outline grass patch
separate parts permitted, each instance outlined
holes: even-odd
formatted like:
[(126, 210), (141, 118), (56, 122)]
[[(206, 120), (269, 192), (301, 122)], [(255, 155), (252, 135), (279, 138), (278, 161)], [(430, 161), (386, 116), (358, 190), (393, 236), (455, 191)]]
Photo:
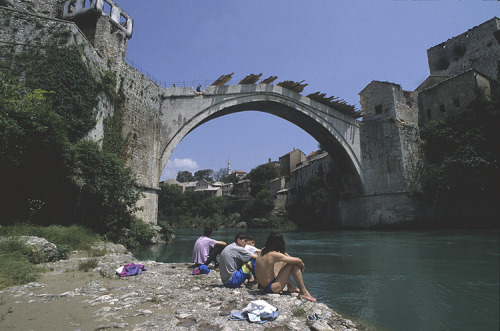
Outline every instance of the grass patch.
[(0, 242), (0, 259), (2, 262), (2, 268), (0, 268), (0, 289), (6, 288), (12, 286), (21, 285), (36, 281), (39, 277), (41, 273), (41, 269), (30, 262), (30, 256), (31, 252), (28, 247), (14, 238), (9, 238)]
[[(106, 254), (106, 249), (91, 249), (92, 246), (100, 240), (100, 236), (85, 228), (80, 226), (66, 226), (53, 225), (45, 227), (36, 225), (20, 224), (16, 225), (0, 226), (0, 237), (7, 237), (0, 240), (0, 258), (3, 264), (0, 270), (0, 289), (6, 288), (11, 286), (22, 285), (36, 281), (44, 270), (35, 264), (42, 262), (42, 257), (18, 240), (16, 237), (21, 236), (35, 236), (43, 238), (57, 245), (60, 259), (67, 259), (72, 250), (86, 250), (90, 257), (102, 256)], [(90, 258), (79, 264), (78, 270), (87, 271), (96, 267), (98, 263), (97, 259)]]
[(153, 296), (149, 301), (156, 304), (160, 304), (162, 301), (159, 297), (155, 296)]
[(79, 262), (78, 267), (78, 271), (82, 271), (87, 272), (92, 269), (98, 266), (98, 260), (95, 258), (91, 258)]
[(301, 307), (299, 307), (292, 310), (292, 315), (296, 317), (302, 317), (306, 315), (306, 311)]
[(15, 225), (5, 226), (0, 227), (0, 236), (35, 236), (43, 238), (57, 245), (58, 246), (63, 245), (67, 248), (74, 250), (89, 250), (91, 246), (100, 240), (100, 236), (97, 234), (84, 227), (75, 225), (67, 227), (58, 225), (53, 225), (45, 227), (41, 226), (24, 224), (19, 224)]

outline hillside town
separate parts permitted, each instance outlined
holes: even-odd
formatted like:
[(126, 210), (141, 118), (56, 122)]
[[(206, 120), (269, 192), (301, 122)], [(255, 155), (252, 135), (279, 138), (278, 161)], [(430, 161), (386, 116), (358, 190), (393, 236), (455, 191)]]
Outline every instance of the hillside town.
[[(268, 163), (275, 167), (278, 176), (267, 183), (267, 188), (273, 201), (275, 207), (281, 208), (285, 207), (288, 201), (294, 198), (288, 195), (291, 195), (295, 187), (299, 187), (307, 184), (311, 176), (319, 172), (320, 167), (325, 175), (333, 166), (333, 162), (326, 151), (319, 150), (315, 151), (306, 156), (300, 149), (293, 149), (292, 151), (280, 157), (278, 161), (272, 161), (270, 158)], [(228, 161), (227, 172), (228, 175), (234, 175), (237, 179), (237, 183), (225, 183), (221, 181), (211, 181), (204, 179), (198, 181), (184, 182), (180, 182), (174, 179), (162, 181), (160, 184), (175, 185), (182, 187), (182, 192), (190, 191), (201, 192), (205, 192), (207, 196), (220, 197), (236, 197), (241, 198), (250, 197), (251, 188), (250, 184), (251, 180), (246, 178), (247, 172), (240, 170), (231, 171), (230, 161)]]

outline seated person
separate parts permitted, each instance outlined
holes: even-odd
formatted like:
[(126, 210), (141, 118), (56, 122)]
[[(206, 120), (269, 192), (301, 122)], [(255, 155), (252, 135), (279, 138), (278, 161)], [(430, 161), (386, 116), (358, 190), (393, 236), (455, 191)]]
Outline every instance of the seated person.
[(245, 249), (251, 252), (252, 253), (259, 254), (261, 250), (256, 248), (255, 246), (257, 241), (255, 237), (250, 235), (246, 235), (247, 239)]
[[(298, 293), (300, 298), (315, 302), (316, 300), (307, 290), (303, 281), (302, 274), (306, 266), (300, 258), (289, 256), (285, 251), (285, 243), (282, 235), (278, 232), (272, 232), (268, 237), (265, 246), (256, 260), (255, 265), (255, 274), (259, 285), (263, 287), (266, 293), (280, 293), (287, 284), (289, 291)], [(298, 286), (298, 288), (291, 283), (290, 275), (294, 278)]]
[(198, 266), (204, 264), (208, 266), (213, 260), (217, 264), (216, 258), (222, 251), (225, 247), (226, 243), (222, 241), (217, 241), (211, 238), (210, 237), (212, 233), (212, 227), (208, 226), (204, 228), (204, 235), (198, 238), (194, 246), (192, 260), (195, 265)]
[(248, 278), (250, 282), (254, 280), (253, 271), (257, 255), (250, 252), (245, 249), (246, 243), (246, 235), (243, 233), (238, 233), (235, 237), (235, 241), (224, 249), (221, 254), (220, 259), (219, 270), (222, 281), (226, 287), (233, 288), (240, 287)]

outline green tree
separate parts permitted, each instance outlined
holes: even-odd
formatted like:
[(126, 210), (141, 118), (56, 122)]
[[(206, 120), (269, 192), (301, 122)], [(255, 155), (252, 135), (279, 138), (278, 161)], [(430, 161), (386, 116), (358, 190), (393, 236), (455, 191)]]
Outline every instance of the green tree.
[(213, 171), (212, 169), (206, 169), (204, 170), (199, 170), (194, 173), (195, 180), (200, 181), (198, 180), (204, 179), (210, 182), (213, 182), (213, 177), (212, 179)]
[(270, 163), (266, 163), (258, 166), (250, 171), (245, 177), (250, 180), (251, 193), (250, 194), (255, 197), (262, 190), (267, 190), (269, 181), (276, 178), (278, 174), (277, 169), (275, 165)]
[(77, 210), (78, 221), (92, 228), (101, 233), (105, 233), (113, 239), (118, 239), (122, 234), (120, 230), (130, 228), (135, 218), (132, 213), (137, 210), (136, 203), (142, 195), (135, 187), (135, 181), (130, 169), (125, 167), (124, 162), (120, 156), (112, 153), (104, 153), (96, 142), (83, 140), (74, 145), (73, 162), (74, 175), (72, 179), (79, 192), (78, 201), (78, 207), (87, 207)]
[(248, 200), (242, 209), (241, 213), (243, 217), (248, 219), (252, 218), (263, 217), (268, 213), (274, 208), (274, 204), (270, 197), (270, 193), (267, 189), (263, 189), (257, 194), (255, 198)]
[(225, 198), (219, 197), (207, 197), (200, 202), (199, 211), (199, 216), (206, 217), (204, 218), (212, 217), (217, 214), (221, 216), (224, 212), (225, 208), (227, 205), (227, 201)]
[(181, 183), (194, 181), (195, 179), (191, 172), (187, 171), (179, 171), (177, 175), (176, 180)]
[(3, 170), (0, 174), (3, 188), (8, 193), (2, 201), (10, 208), (4, 208), (4, 220), (27, 219), (32, 217), (30, 210), (34, 203), (46, 210), (58, 201), (62, 202), (67, 201), (66, 194), (69, 188), (65, 179), (70, 173), (67, 164), (70, 151), (70, 145), (66, 134), (64, 122), (60, 115), (55, 112), (46, 98), (47, 92), (39, 89), (32, 91), (28, 90), (7, 74), (0, 72), (0, 166)]
[(97, 82), (87, 65), (83, 61), (80, 51), (76, 47), (68, 48), (64, 48), (52, 47), (47, 49), (47, 54), (38, 54), (35, 61), (28, 61), (28, 65), (24, 68), (26, 77), (26, 86), (32, 89), (40, 88), (47, 91), (54, 91), (55, 93), (48, 94), (47, 98), (52, 105), (54, 111), (62, 117), (66, 126), (67, 134), (68, 138), (71, 142), (75, 142), (85, 137), (87, 133), (95, 127), (96, 121), (96, 115), (95, 108), (97, 104), (97, 99), (98, 90), (102, 85)]
[(234, 184), (238, 182), (239, 180), (236, 174), (237, 173), (232, 173), (222, 178), (221, 181), (224, 183), (232, 183)]
[(160, 186), (160, 191), (158, 199), (158, 217), (159, 221), (164, 221), (172, 225), (180, 222), (182, 215), (191, 216), (191, 213), (189, 209), (189, 204), (186, 195), (182, 193), (182, 188), (177, 185), (170, 185), (161, 183)]

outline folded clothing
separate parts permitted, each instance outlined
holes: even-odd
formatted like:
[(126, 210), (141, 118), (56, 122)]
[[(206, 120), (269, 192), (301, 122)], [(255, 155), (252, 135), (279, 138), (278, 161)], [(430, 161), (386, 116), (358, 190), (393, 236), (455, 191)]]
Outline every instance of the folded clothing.
[(263, 300), (256, 300), (251, 302), (240, 312), (235, 312), (230, 314), (230, 320), (248, 320), (249, 322), (262, 324), (268, 321), (272, 321), (276, 319), (279, 315), (279, 310), (275, 307), (269, 304)]
[(141, 264), (130, 263), (126, 265), (121, 267), (116, 270), (116, 274), (120, 276), (120, 277), (138, 275), (142, 273), (142, 271), (146, 271), (146, 270), (145, 266)]

